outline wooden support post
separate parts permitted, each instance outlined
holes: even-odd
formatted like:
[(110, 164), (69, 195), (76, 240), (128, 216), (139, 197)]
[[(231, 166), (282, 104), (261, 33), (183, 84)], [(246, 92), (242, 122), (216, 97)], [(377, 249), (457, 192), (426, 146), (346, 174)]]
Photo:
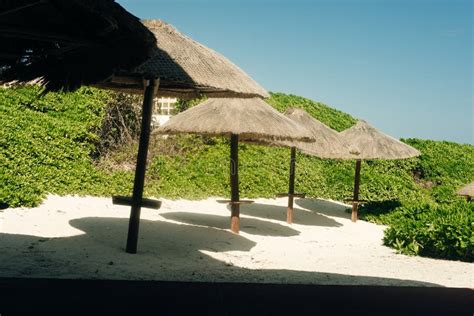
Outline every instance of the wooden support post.
[(143, 196), (143, 192), (146, 168), (146, 164), (150, 134), (153, 103), (153, 98), (159, 83), (158, 79), (153, 79), (148, 81), (148, 84), (145, 90), (143, 103), (142, 114), (141, 129), (138, 153), (135, 174), (131, 210), (126, 248), (126, 252), (134, 254), (137, 252), (137, 246), (139, 229), (141, 206), (141, 201)]
[(239, 190), (238, 167), (238, 144), (239, 136), (232, 133), (230, 140), (230, 173), (231, 195), (231, 230), (235, 233), (239, 233), (240, 225), (240, 217), (239, 219), (240, 211), (240, 205), (233, 202), (239, 202)]
[(295, 173), (296, 153), (296, 149), (295, 147), (291, 147), (290, 167), (289, 176), (289, 184), (288, 197), (287, 218), (287, 223), (291, 224), (292, 222), (293, 224), (293, 215), (294, 197), (295, 189), (294, 191), (295, 181)]
[(353, 200), (352, 213), (351, 218), (352, 222), (356, 222), (357, 220), (358, 214), (357, 216), (358, 209), (359, 193), (360, 177), (361, 165), (361, 161), (359, 158), (356, 162), (355, 174), (354, 191)]

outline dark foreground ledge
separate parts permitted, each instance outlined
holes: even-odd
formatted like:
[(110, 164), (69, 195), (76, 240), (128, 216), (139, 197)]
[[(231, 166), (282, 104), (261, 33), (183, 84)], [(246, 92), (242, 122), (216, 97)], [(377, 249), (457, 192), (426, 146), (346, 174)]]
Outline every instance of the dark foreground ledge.
[(212, 283), (184, 282), (85, 280), (38, 279), (24, 278), (0, 278), (0, 315), (5, 316), (21, 314), (32, 315), (72, 314), (91, 315), (95, 314), (112, 315), (122, 314), (135, 315), (148, 314), (157, 315), (164, 314), (179, 315), (185, 312), (202, 315), (216, 314), (223, 315), (273, 315), (277, 314), (296, 315), (330, 315), (334, 314), (347, 315), (468, 315), (472, 316), (474, 311), (474, 293), (473, 289), (429, 287), (346, 286), (274, 284)]

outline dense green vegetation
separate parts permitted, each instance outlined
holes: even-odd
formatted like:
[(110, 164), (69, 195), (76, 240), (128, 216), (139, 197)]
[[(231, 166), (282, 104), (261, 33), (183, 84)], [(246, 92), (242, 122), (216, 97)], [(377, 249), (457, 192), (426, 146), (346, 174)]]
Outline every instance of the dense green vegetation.
[[(123, 142), (123, 131), (107, 120), (108, 115), (120, 108), (124, 118), (133, 122), (129, 140), (136, 136), (136, 113), (126, 106), (132, 100), (90, 88), (83, 88), (73, 94), (51, 93), (38, 99), (39, 89), (29, 88), (0, 89), (0, 201), (13, 206), (32, 206), (38, 204), (46, 193), (108, 195), (131, 192), (136, 142)], [(384, 242), (403, 253), (469, 261), (473, 261), (473, 206), (455, 195), (455, 191), (464, 184), (474, 180), (474, 146), (406, 138), (407, 143), (417, 148), (424, 154), (420, 157), (399, 161), (368, 161), (362, 163), (361, 198), (373, 201), (361, 208), (361, 217), (374, 222), (388, 224)], [(229, 148), (227, 140), (187, 135), (166, 138), (154, 137), (151, 147), (145, 194), (173, 198), (199, 198), (228, 195), (228, 160)], [(290, 149), (266, 147), (242, 144), (240, 148), (241, 192), (244, 197), (269, 197), (286, 190)], [(324, 160), (297, 154), (297, 191), (305, 192), (310, 196), (340, 200), (351, 196), (355, 162)], [(344, 113), (304, 98), (275, 92), (268, 101), (280, 111), (293, 106), (300, 107), (329, 126), (339, 131), (354, 125), (355, 119)], [(185, 108), (194, 104), (181, 103), (180, 107)]]
[(418, 254), (431, 257), (453, 259), (460, 259), (473, 262), (474, 258), (473, 248), (474, 204), (463, 200), (459, 200), (452, 203), (446, 203), (434, 205), (422, 204), (416, 204), (408, 206), (402, 206), (391, 212), (389, 221), (390, 226), (385, 232), (384, 243), (393, 247), (402, 253), (409, 254)]
[(130, 187), (130, 183), (116, 176), (109, 176), (95, 168), (91, 156), (94, 152), (99, 141), (98, 133), (105, 113), (105, 105), (109, 100), (107, 94), (96, 89), (84, 88), (73, 94), (51, 93), (42, 98), (38, 98), (40, 90), (29, 87), (28, 88), (0, 89), (0, 201), (13, 206), (36, 206), (48, 192), (60, 194), (109, 194), (107, 184), (112, 177), (115, 182), (114, 188)]

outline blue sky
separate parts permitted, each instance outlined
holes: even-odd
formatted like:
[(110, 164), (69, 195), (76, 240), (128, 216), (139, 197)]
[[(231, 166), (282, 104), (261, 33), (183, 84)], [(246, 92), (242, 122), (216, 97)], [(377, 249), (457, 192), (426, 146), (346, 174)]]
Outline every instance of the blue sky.
[(397, 138), (415, 137), (424, 139), (445, 140), (474, 144), (473, 65), (473, 6), (471, 0), (332, 0), (226, 0), (116, 0), (126, 9), (142, 19), (162, 19), (174, 25), (185, 34), (228, 57), (268, 90), (295, 94), (319, 101), (367, 121), (383, 131)]

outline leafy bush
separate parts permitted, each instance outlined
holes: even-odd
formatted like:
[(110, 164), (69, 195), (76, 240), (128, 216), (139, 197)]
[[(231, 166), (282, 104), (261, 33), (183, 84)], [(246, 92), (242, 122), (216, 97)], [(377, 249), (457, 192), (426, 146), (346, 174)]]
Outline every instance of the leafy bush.
[(123, 93), (109, 92), (109, 96), (105, 108), (105, 114), (99, 132), (100, 141), (97, 145), (97, 156), (104, 156), (112, 150), (116, 149), (137, 139), (139, 135), (141, 126), (140, 124), (142, 100), (144, 98), (140, 95), (134, 95)]
[(474, 237), (473, 233), (474, 223), (474, 204), (459, 200), (454, 203), (447, 205), (412, 205), (399, 208), (392, 216), (390, 223), (390, 227), (385, 231), (384, 244), (393, 247), (402, 253), (412, 255), (419, 255), (437, 258), (456, 259), (470, 262), (474, 262)]
[(302, 97), (289, 94), (289, 95), (282, 93), (274, 93), (272, 92), (270, 97), (266, 101), (282, 113), (289, 108), (301, 108), (320, 121), (333, 129), (340, 131), (347, 129), (356, 123), (356, 119), (345, 113), (321, 103)]
[(98, 188), (104, 175), (94, 167), (90, 156), (99, 140), (97, 133), (100, 127), (104, 111), (104, 105), (108, 98), (107, 94), (98, 90), (87, 88), (83, 88), (74, 93), (50, 93), (39, 99), (40, 90), (34, 87), (22, 87), (11, 89), (1, 88), (0, 93), (0, 202), (13, 206), (33, 206), (38, 204), (47, 192), (62, 194), (88, 192), (93, 188)]
[(419, 173), (418, 180), (424, 182), (430, 182), (431, 194), (436, 202), (445, 203), (455, 201), (455, 191), (467, 183), (474, 181), (474, 146), (465, 144), (460, 144), (444, 141), (437, 141), (413, 139), (408, 139), (404, 141), (413, 146), (421, 151), (422, 155), (417, 159), (418, 163), (413, 169)]

